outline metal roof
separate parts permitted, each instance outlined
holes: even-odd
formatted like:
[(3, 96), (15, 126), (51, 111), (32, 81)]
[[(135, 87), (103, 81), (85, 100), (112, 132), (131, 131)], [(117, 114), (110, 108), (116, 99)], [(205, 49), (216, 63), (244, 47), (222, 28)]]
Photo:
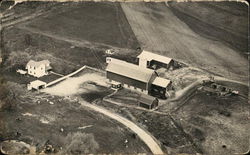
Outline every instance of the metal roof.
[(153, 80), (152, 84), (155, 85), (166, 88), (170, 83), (171, 81), (170, 80), (159, 77), (156, 77), (154, 81)]
[(154, 73), (154, 70), (153, 70), (146, 68), (139, 67), (138, 65), (133, 64), (123, 61), (116, 61), (114, 62), (110, 62), (107, 67), (106, 70), (106, 71), (118, 74), (124, 76), (140, 81), (145, 82), (149, 82), (149, 81)]
[(149, 105), (151, 105), (157, 98), (154, 97), (149, 95), (141, 94), (140, 99), (139, 97), (139, 102)]
[(148, 60), (146, 61), (151, 61), (153, 60), (161, 62), (167, 64), (169, 64), (172, 59), (173, 58), (171, 58), (157, 54), (147, 51), (143, 50), (141, 54), (137, 56), (137, 58), (144, 59)]

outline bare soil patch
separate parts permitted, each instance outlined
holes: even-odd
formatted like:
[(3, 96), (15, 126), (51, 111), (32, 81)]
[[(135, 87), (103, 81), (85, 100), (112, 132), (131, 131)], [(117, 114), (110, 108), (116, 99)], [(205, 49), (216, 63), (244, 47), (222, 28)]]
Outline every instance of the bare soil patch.
[[(247, 49), (248, 21), (247, 5), (245, 3), (229, 2), (207, 2), (185, 3), (178, 3), (174, 2), (168, 4), (173, 12), (180, 20), (184, 22), (195, 32), (204, 37), (220, 41), (228, 46), (240, 51), (241, 55), (247, 52)], [(211, 16), (212, 13), (215, 16)]]
[[(219, 41), (204, 37), (198, 34), (191, 29), (186, 23), (179, 19), (165, 3), (122, 3), (122, 7), (131, 26), (139, 42), (143, 48), (188, 63), (196, 67), (201, 68), (220, 75), (233, 79), (246, 82), (248, 81), (248, 68), (246, 67), (248, 63), (246, 57), (236, 50), (230, 47)], [(209, 15), (213, 16), (215, 14), (208, 11)], [(196, 25), (196, 22), (193, 22), (192, 25)], [(238, 20), (235, 25), (239, 24)], [(203, 29), (211, 29), (206, 27)], [(194, 11), (194, 8), (190, 9)]]
[[(93, 73), (89, 74), (85, 74), (81, 76), (77, 77), (71, 77), (55, 85), (56, 86), (48, 87), (42, 91), (53, 95), (66, 96), (76, 95), (82, 93), (87, 92), (92, 89), (93, 91), (97, 91), (99, 89), (95, 86), (98, 85), (99, 85), (103, 87), (107, 86), (106, 82), (106, 78), (97, 74), (98, 73)], [(90, 83), (91, 81), (92, 83), (92, 84)]]

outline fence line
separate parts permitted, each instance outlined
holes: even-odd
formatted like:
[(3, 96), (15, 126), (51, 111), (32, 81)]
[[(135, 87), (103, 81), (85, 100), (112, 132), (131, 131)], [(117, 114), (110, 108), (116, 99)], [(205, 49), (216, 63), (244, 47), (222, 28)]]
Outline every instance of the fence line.
[(46, 85), (47, 87), (57, 83), (63, 80), (65, 80), (65, 79), (70, 77), (78, 73), (87, 67), (85, 66), (84, 66), (79, 69), (67, 75), (55, 80), (51, 82)]

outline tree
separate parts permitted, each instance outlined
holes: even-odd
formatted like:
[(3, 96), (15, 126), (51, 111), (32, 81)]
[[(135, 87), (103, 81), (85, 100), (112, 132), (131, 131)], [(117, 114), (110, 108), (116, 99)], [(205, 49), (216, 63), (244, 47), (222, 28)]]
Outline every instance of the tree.
[(74, 133), (70, 133), (67, 135), (65, 145), (66, 147), (64, 151), (68, 154), (85, 154), (96, 153), (96, 150), (99, 149), (99, 145), (98, 144), (95, 140), (93, 134), (89, 134), (78, 132)]
[(6, 80), (2, 77), (0, 77), (0, 110), (14, 110), (17, 103), (17, 96), (21, 96), (22, 94), (22, 89), (18, 84), (10, 82), (6, 82)]

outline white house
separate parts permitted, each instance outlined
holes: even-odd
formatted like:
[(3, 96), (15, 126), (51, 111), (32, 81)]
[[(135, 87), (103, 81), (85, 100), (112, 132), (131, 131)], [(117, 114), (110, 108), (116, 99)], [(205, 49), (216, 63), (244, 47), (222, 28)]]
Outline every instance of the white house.
[(28, 74), (36, 77), (41, 77), (48, 74), (49, 70), (51, 70), (50, 62), (47, 60), (37, 61), (31, 60), (27, 63), (26, 68), (28, 70)]

